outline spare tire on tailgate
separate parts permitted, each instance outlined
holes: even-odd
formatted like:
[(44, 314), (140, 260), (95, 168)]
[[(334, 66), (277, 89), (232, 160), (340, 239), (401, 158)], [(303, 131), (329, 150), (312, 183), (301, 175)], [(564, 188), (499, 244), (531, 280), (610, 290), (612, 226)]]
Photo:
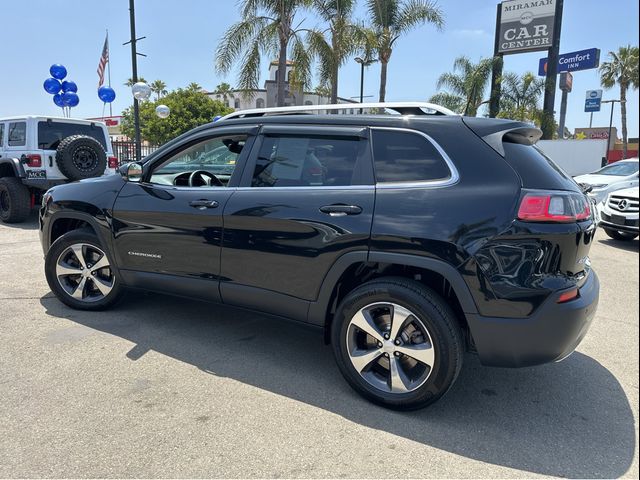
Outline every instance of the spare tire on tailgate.
[(91, 137), (83, 135), (72, 135), (62, 140), (59, 144), (56, 153), (56, 163), (61, 173), (71, 180), (78, 180), (87, 178), (96, 177), (103, 175), (107, 164), (106, 153), (103, 147), (98, 141)]

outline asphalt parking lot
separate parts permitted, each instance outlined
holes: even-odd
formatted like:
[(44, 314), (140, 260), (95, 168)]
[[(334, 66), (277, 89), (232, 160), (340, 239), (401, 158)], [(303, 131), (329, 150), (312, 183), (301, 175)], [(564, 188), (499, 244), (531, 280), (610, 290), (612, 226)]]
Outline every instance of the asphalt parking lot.
[(576, 353), (561, 363), (519, 370), (484, 368), (470, 354), (455, 387), (438, 404), (419, 412), (399, 413), (376, 407), (357, 396), (341, 378), (330, 352), (316, 331), (262, 315), (204, 303), (152, 294), (130, 294), (114, 311), (95, 313), (73, 311), (52, 297), (45, 280), (35, 217), (28, 223), (16, 226), (0, 225), (0, 477), (532, 477), (541, 476), (638, 478), (638, 286), (639, 269), (638, 240), (628, 243), (612, 241), (600, 230), (590, 256), (601, 281), (600, 306), (593, 326)]

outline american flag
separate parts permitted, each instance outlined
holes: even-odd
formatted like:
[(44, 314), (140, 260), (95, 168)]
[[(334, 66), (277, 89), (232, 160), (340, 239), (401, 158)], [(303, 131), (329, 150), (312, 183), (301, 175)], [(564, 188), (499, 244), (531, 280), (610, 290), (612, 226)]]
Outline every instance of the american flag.
[(102, 51), (102, 53), (97, 70), (99, 78), (98, 88), (103, 85), (104, 81), (104, 75), (106, 66), (109, 61), (108, 33), (107, 33)]

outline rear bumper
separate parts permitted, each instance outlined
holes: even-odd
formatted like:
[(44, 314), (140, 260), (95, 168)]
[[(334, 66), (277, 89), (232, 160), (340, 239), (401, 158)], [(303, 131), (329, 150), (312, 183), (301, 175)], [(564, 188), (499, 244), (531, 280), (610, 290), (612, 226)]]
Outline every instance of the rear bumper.
[(522, 367), (562, 360), (573, 352), (586, 334), (597, 309), (599, 297), (599, 279), (592, 269), (587, 279), (580, 289), (578, 298), (562, 304), (555, 303), (562, 292), (557, 292), (549, 297), (530, 317), (517, 319), (488, 317), (475, 314), (468, 314), (467, 319), (481, 362), (485, 365), (505, 367)]

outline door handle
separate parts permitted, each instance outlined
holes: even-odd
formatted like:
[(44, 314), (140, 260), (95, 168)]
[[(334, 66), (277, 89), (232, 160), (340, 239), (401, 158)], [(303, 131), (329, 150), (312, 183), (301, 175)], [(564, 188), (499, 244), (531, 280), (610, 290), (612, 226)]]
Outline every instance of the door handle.
[(356, 215), (362, 213), (362, 207), (355, 205), (334, 204), (320, 207), (320, 212), (328, 214), (332, 216)]
[(189, 204), (192, 207), (202, 210), (210, 208), (215, 208), (219, 206), (218, 202), (214, 200), (201, 199), (199, 200), (190, 201)]

